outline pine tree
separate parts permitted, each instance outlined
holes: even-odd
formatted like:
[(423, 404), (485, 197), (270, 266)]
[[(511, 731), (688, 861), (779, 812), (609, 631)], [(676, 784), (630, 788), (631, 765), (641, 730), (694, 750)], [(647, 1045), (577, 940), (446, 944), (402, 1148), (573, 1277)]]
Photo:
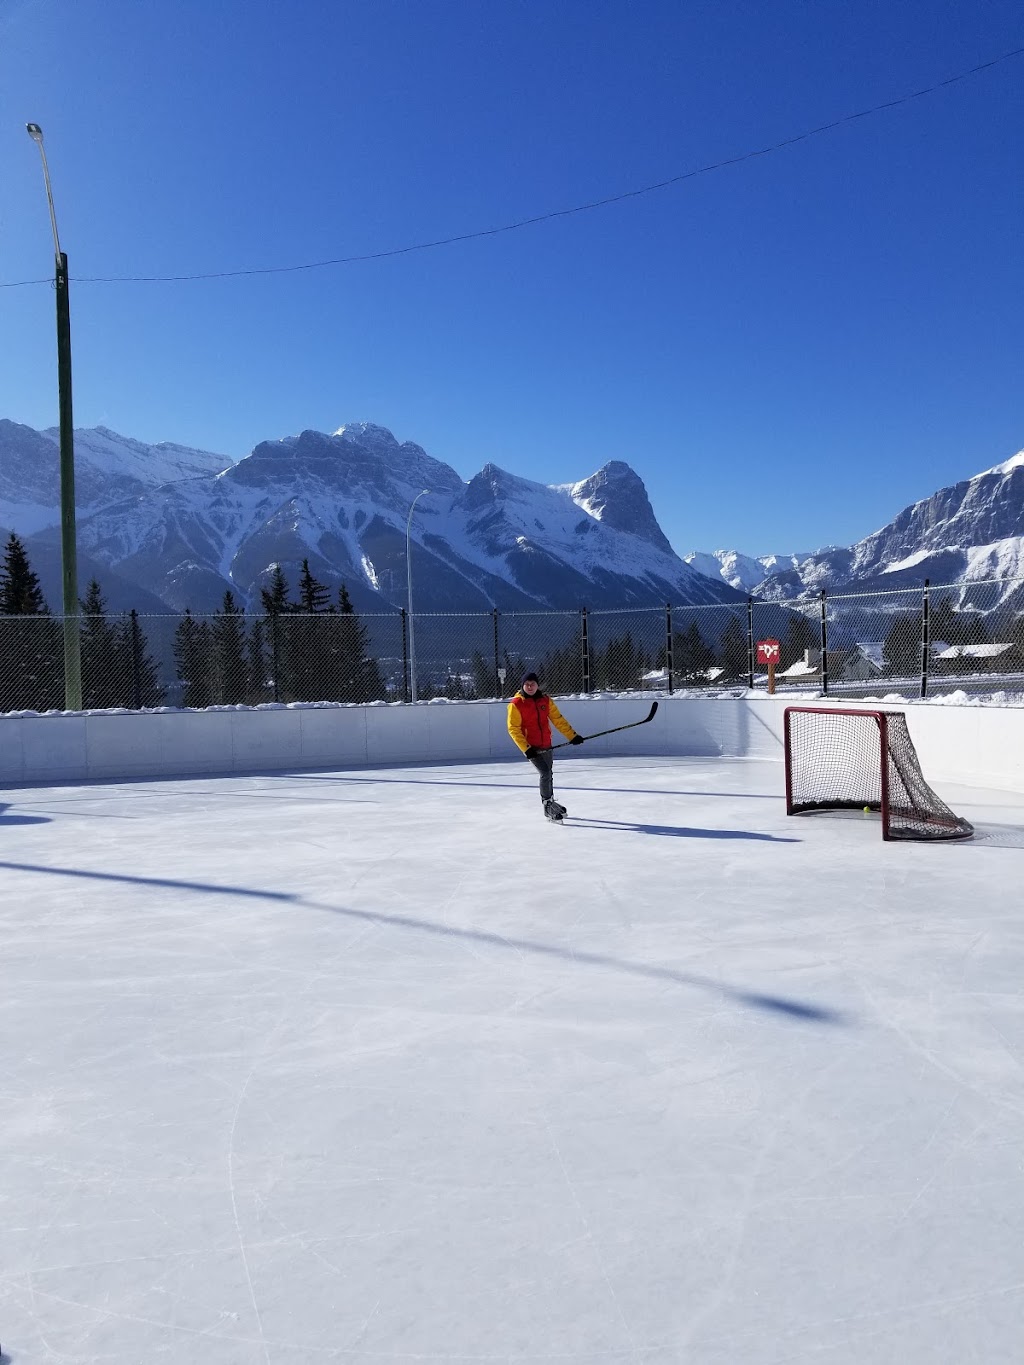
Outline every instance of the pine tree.
[[(715, 662), (715, 652), (704, 642), (698, 623), (694, 620), (687, 630), (673, 633), (673, 653), (674, 679), (686, 686), (700, 686), (708, 683), (708, 672)], [(664, 667), (664, 649), (660, 657)], [(745, 662), (746, 645), (744, 640), (743, 649)]]
[(230, 590), (225, 592), (221, 609), (215, 615), (211, 630), (212, 657), (211, 666), (214, 704), (233, 705), (243, 704), (248, 700), (249, 684), (249, 670), (245, 648), (245, 630), (242, 609), (235, 602)]
[(270, 587), (261, 589), (262, 604), (267, 620), (266, 631), (270, 670), (270, 692), (274, 701), (289, 701), (294, 699), (291, 662), (292, 652), (288, 618), (294, 614), (295, 608), (289, 597), (289, 588), (280, 564), (274, 564)]
[(947, 595), (931, 606), (929, 626), (930, 638), (936, 642), (944, 642), (950, 645), (980, 644), (989, 642), (989, 633), (979, 612), (972, 610), (958, 610), (953, 604), (951, 597)]
[(60, 622), (50, 616), (35, 573), (31, 569), (23, 543), (13, 532), (8, 540), (0, 573), (0, 711), (25, 710), (45, 711), (62, 707), (64, 698), (62, 627)]
[(294, 610), (294, 606), (289, 599), (289, 587), (280, 564), (274, 564), (269, 588), (261, 588), (261, 597), (265, 613), (269, 616), (276, 615), (283, 615)]
[(748, 674), (748, 643), (746, 633), (735, 616), (730, 616), (721, 638), (720, 644), (719, 661), (723, 671), (724, 678), (728, 680), (736, 680)]
[(522, 656), (513, 656), (507, 648), (503, 652), (501, 665), (505, 671), (505, 678), (502, 687), (502, 696), (512, 697), (520, 687), (522, 678), (527, 670)]
[(308, 559), (303, 559), (299, 585), (299, 599), (293, 620), (289, 622), (289, 642), (291, 666), (291, 695), (296, 700), (305, 701), (333, 700), (337, 685), (330, 641), (331, 627), (322, 617), (333, 614), (328, 589), (314, 577), (310, 569)]
[(298, 609), (310, 616), (327, 610), (330, 602), (329, 589), (315, 578), (310, 569), (308, 559), (303, 559), (298, 591), (299, 604)]
[(37, 575), (32, 570), (23, 544), (16, 534), (11, 533), (5, 551), (3, 566), (0, 570), (0, 615), (48, 615), (48, 609), (42, 594)]
[(807, 651), (816, 649), (820, 644), (820, 627), (801, 613), (795, 612), (789, 614), (786, 636), (780, 645), (780, 666), (784, 669), (795, 663), (803, 660)]
[(625, 636), (611, 639), (603, 656), (599, 654), (595, 662), (596, 684), (597, 688), (618, 691), (631, 689), (638, 686), (637, 653), (631, 633), (627, 630)]
[(267, 701), (269, 696), (268, 681), (268, 668), (266, 644), (266, 634), (263, 620), (257, 617), (251, 624), (247, 645), (247, 692), (246, 699), (249, 705), (258, 705)]
[(488, 663), (480, 650), (474, 650), (472, 657), (471, 665), (473, 680), (472, 688), (473, 696), (478, 699), (495, 697), (497, 694), (498, 680), (495, 675), (493, 663)]
[[(346, 586), (343, 582), (339, 589), (336, 623), (337, 660), (336, 669), (338, 700), (352, 702), (366, 702), (383, 698), (385, 690), (377, 662), (369, 653), (369, 634), (356, 613)], [(425, 699), (423, 688), (418, 688), (419, 695)]]
[(165, 691), (159, 681), (157, 668), (150, 654), (147, 638), (140, 626), (137, 612), (132, 610), (127, 616), (123, 616), (119, 629), (120, 648), (125, 659), (129, 661), (131, 676), (132, 705), (142, 708), (162, 707), (165, 700)]
[[(556, 695), (582, 691), (582, 635), (576, 632), (564, 648), (548, 651), (539, 670), (545, 692)], [(597, 685), (596, 667), (592, 673), (592, 685)], [(599, 661), (600, 653), (595, 656), (592, 652), (592, 661), (595, 666)]]
[(81, 600), (81, 630), (80, 637), (82, 696), (84, 709), (108, 709), (128, 706), (131, 702), (131, 651), (125, 649), (124, 633), (108, 620), (106, 604), (98, 581), (94, 577), (89, 583), (85, 599)]
[(892, 677), (912, 677), (920, 673), (922, 646), (922, 617), (920, 613), (900, 613), (893, 617), (891, 625), (882, 646), (882, 656), (886, 674)]
[(204, 622), (197, 622), (188, 608), (175, 633), (174, 653), (178, 668), (179, 682), (184, 686), (181, 704), (187, 707), (204, 708), (214, 704), (211, 685), (211, 635), (209, 626)]

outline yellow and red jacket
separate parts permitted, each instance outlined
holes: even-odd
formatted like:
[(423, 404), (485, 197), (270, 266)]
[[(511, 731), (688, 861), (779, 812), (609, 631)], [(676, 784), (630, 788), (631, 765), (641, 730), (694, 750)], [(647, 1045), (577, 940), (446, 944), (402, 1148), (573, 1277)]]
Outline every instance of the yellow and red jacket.
[(512, 699), (508, 707), (508, 730), (512, 739), (524, 753), (528, 746), (547, 748), (551, 743), (551, 723), (555, 726), (568, 741), (577, 733), (562, 715), (553, 699), (539, 691), (532, 698), (520, 691)]

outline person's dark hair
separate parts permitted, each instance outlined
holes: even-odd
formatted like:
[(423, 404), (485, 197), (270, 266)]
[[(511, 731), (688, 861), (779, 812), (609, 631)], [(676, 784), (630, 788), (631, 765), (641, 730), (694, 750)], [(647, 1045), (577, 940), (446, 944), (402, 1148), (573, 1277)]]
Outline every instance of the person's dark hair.
[(539, 679), (536, 673), (531, 672), (524, 675), (523, 680), (522, 680), (524, 684), (531, 681), (539, 684)]

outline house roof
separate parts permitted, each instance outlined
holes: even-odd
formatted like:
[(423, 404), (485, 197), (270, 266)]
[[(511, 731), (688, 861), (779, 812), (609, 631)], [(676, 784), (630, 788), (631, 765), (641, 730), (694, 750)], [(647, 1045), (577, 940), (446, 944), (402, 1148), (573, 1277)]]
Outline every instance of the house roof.
[(980, 659), (997, 657), (1014, 647), (1011, 642), (1003, 643), (994, 642), (989, 643), (949, 646), (934, 656), (939, 659), (976, 658)]

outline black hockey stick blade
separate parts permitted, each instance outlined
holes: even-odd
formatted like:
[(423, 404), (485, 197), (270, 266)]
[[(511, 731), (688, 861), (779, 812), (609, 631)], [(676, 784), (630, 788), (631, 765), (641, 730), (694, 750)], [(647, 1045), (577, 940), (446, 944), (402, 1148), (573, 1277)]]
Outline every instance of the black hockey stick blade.
[[(653, 719), (658, 709), (659, 703), (655, 700), (652, 704), (648, 715), (638, 721), (604, 730), (591, 735), (583, 736), (584, 740), (590, 740), (648, 723)], [(551, 746), (549, 752), (571, 745), (572, 741), (564, 741), (566, 742)]]

